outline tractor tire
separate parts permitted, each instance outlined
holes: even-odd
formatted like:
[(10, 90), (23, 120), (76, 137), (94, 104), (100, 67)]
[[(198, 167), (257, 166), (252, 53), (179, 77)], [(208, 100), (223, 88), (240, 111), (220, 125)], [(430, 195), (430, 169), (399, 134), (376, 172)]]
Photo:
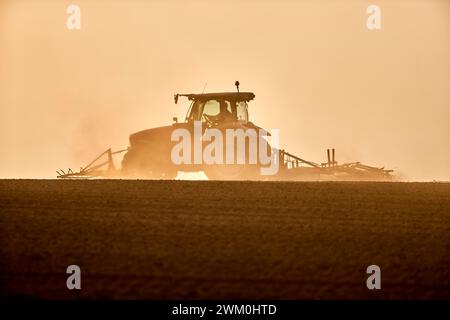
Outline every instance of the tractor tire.
[(122, 162), (122, 173), (125, 178), (136, 179), (174, 179), (177, 175), (177, 171), (173, 168), (169, 168), (168, 166), (164, 166), (156, 159), (147, 156), (146, 157), (147, 153), (141, 150), (131, 149), (124, 155)]
[(222, 164), (224, 165), (204, 165), (204, 172), (206, 176), (207, 176), (209, 180), (221, 180), (225, 181), (236, 180), (263, 180), (263, 176), (260, 175), (259, 166), (255, 165), (238, 165), (234, 164), (230, 165)]

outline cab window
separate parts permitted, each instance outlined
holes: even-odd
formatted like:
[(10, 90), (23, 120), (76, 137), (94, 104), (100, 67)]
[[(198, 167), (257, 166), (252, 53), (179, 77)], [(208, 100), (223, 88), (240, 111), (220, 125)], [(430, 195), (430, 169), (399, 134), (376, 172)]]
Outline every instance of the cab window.
[(245, 101), (241, 101), (236, 103), (236, 117), (238, 121), (243, 122), (248, 122), (248, 106), (246, 102)]

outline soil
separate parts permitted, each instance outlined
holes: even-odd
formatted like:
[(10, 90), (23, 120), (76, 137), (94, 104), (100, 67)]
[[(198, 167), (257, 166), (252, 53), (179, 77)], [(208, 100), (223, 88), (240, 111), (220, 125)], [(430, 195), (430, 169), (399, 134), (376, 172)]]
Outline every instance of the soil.
[[(450, 183), (340, 182), (247, 182), (114, 180), (67, 181), (52, 180), (0, 180), (0, 298), (82, 299), (392, 299), (450, 299)], [(73, 263), (81, 268), (81, 290), (68, 290), (66, 286), (66, 268)], [(367, 290), (367, 267), (374, 264), (381, 268), (381, 290)]]

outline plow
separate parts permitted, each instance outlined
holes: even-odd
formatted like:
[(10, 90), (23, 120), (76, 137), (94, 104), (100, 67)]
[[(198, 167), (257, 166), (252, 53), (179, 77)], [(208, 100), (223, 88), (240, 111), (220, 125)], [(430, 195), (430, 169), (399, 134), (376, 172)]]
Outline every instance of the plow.
[[(261, 137), (260, 131), (266, 136), (271, 136), (268, 132), (251, 122), (248, 115), (248, 103), (254, 99), (254, 92), (239, 92), (239, 82), (236, 81), (237, 92), (190, 94), (177, 94), (173, 97), (176, 104), (181, 96), (187, 98), (190, 103), (185, 120), (179, 123), (176, 117), (172, 125), (148, 129), (131, 134), (129, 138), (130, 144), (127, 148), (115, 151), (108, 148), (85, 166), (76, 171), (71, 169), (56, 171), (57, 179), (175, 179), (179, 172), (196, 172), (203, 171), (209, 180), (273, 180), (296, 181), (389, 181), (393, 179), (393, 170), (368, 165), (356, 162), (338, 164), (335, 149), (327, 149), (327, 161), (318, 163), (304, 159), (285, 150), (272, 147), (264, 140), (252, 140), (251, 132), (255, 132), (257, 137)], [(267, 163), (253, 156), (252, 152), (261, 156), (261, 150), (266, 151), (272, 161), (277, 163), (275, 174), (265, 175), (260, 174)], [(218, 141), (225, 134), (227, 138), (229, 133), (244, 133), (241, 140), (236, 136), (232, 136), (231, 143)], [(117, 169), (114, 159), (123, 154), (121, 167)], [(199, 161), (199, 155), (207, 154), (206, 162)], [(218, 154), (226, 156), (226, 162), (218, 158)], [(255, 147), (251, 142), (264, 141)], [(188, 138), (180, 139), (187, 134)], [(228, 156), (231, 146), (231, 157)], [(237, 145), (243, 148), (238, 150)], [(204, 141), (210, 141), (209, 145)]]
[(120, 178), (120, 170), (117, 170), (115, 166), (113, 156), (119, 154), (123, 153), (127, 151), (127, 149), (119, 150), (114, 152), (109, 148), (84, 167), (80, 167), (79, 171), (73, 171), (70, 167), (66, 172), (61, 169), (56, 171), (57, 175), (57, 178), (64, 179), (81, 179), (104, 178)]
[(280, 174), (280, 178), (287, 180), (305, 180), (318, 181), (322, 180), (337, 181), (391, 181), (393, 178), (393, 170), (387, 169), (383, 167), (376, 167), (363, 164), (359, 162), (344, 163), (339, 165), (335, 158), (335, 149), (327, 149), (327, 162), (321, 163), (320, 164), (305, 160), (291, 154), (283, 150), (280, 153), (283, 165), (283, 169)]

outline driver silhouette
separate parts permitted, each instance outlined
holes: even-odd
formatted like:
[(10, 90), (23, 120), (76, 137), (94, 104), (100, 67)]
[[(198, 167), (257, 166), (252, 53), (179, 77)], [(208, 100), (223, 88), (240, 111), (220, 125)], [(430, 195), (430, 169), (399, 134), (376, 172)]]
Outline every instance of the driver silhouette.
[(231, 122), (235, 120), (235, 119), (232, 113), (228, 110), (227, 105), (228, 104), (224, 101), (220, 101), (220, 112), (217, 117), (217, 122)]
[(234, 115), (228, 110), (228, 107), (227, 102), (222, 100), (223, 101), (219, 101), (219, 113), (216, 115), (211, 115), (205, 114), (203, 115), (205, 119), (206, 119), (210, 126), (215, 125), (221, 124), (222, 123), (233, 122), (236, 120)]

